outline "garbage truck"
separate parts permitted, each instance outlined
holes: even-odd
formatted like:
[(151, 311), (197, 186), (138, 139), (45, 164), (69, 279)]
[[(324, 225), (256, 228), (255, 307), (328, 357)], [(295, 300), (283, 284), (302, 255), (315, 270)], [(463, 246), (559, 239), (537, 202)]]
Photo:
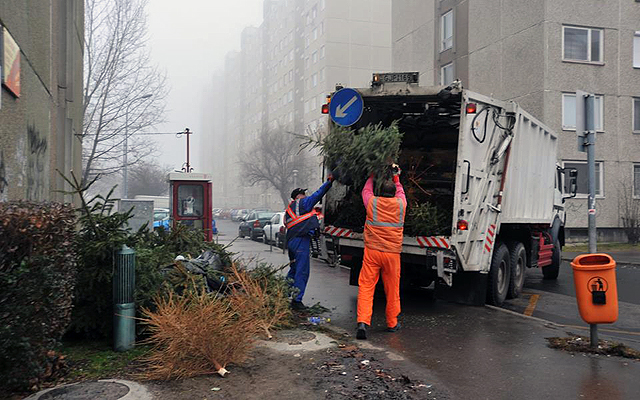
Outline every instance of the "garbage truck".
[[(507, 298), (515, 298), (522, 292), (526, 268), (539, 268), (545, 279), (557, 279), (561, 262), (561, 249), (564, 244), (565, 198), (575, 196), (577, 171), (563, 169), (557, 162), (558, 135), (513, 101), (502, 101), (464, 89), (458, 80), (449, 86), (424, 87), (418, 85), (418, 73), (374, 74), (371, 87), (355, 88), (363, 102), (360, 118), (348, 127), (354, 134), (370, 124), (390, 125), (395, 122), (403, 134), (398, 162), (402, 172), (401, 177), (408, 199), (406, 219), (420, 212), (437, 212), (444, 224), (435, 231), (420, 231), (420, 226), (405, 227), (401, 257), (401, 285), (425, 287), (435, 284), (436, 298), (468, 304), (481, 305), (487, 303), (500, 306)], [(364, 213), (360, 192), (362, 188), (336, 182), (323, 203), (324, 221), (323, 232), (329, 260), (350, 267), (350, 284), (357, 285), (364, 249), (364, 217), (354, 219), (354, 214)], [(346, 110), (347, 105), (337, 105), (340, 111)]]

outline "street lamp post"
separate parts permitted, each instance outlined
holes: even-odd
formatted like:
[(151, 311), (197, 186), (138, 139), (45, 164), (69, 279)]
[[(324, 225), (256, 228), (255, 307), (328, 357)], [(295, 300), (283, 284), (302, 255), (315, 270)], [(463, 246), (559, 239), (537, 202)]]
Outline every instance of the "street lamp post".
[(127, 105), (125, 115), (125, 133), (123, 155), (123, 192), (122, 197), (127, 199), (128, 193), (128, 136), (129, 108), (135, 101), (150, 98), (153, 94), (147, 94), (142, 96), (135, 98)]
[(294, 189), (297, 188), (297, 178), (298, 170), (295, 169), (292, 171), (293, 175), (293, 183)]

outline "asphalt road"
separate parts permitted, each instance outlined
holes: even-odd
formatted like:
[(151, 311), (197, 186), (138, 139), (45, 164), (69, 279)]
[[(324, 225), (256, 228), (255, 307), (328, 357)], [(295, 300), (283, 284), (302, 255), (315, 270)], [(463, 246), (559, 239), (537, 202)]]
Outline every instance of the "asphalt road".
[[(384, 332), (384, 298), (375, 298), (374, 314), (367, 344), (389, 350), (391, 357), (428, 370), (434, 377), (434, 384), (443, 386), (458, 399), (550, 399), (599, 398), (606, 396), (608, 400), (637, 399), (640, 392), (640, 363), (613, 357), (574, 355), (547, 347), (546, 337), (563, 336), (569, 331), (588, 335), (585, 324), (580, 320), (573, 295), (570, 267), (566, 263), (557, 282), (543, 282), (537, 270), (528, 271), (525, 292), (521, 298), (510, 301), (502, 308), (464, 306), (435, 300), (432, 290), (427, 289), (402, 293), (402, 330), (392, 334)], [(357, 288), (348, 285), (349, 270), (341, 268), (331, 268), (322, 262), (313, 260), (310, 280), (304, 300), (309, 305), (319, 302), (331, 310), (332, 323), (350, 332), (354, 332)], [(602, 338), (622, 337), (628, 345), (640, 349), (640, 315), (636, 303), (620, 302), (620, 322), (600, 331)], [(279, 265), (289, 262), (281, 250), (274, 247), (272, 252), (264, 244), (240, 238), (230, 248), (250, 262), (266, 261)], [(220, 237), (221, 242), (227, 243), (236, 236), (237, 223), (219, 221), (218, 228), (227, 235)], [(621, 295), (625, 300), (637, 298), (624, 281)], [(630, 268), (618, 281), (636, 278)], [(522, 316), (528, 310), (538, 319)]]

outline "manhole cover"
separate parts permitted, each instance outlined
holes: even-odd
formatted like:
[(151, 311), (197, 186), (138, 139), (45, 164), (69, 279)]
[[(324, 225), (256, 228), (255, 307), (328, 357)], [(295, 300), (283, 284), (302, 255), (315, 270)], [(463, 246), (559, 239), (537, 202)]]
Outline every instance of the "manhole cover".
[(109, 382), (96, 382), (94, 381), (65, 386), (51, 390), (40, 397), (41, 400), (92, 400), (96, 399), (109, 400), (116, 400), (122, 398), (129, 392), (129, 388), (125, 385), (119, 383)]
[(316, 335), (310, 332), (306, 331), (279, 331), (274, 334), (273, 341), (281, 343), (286, 343), (290, 345), (298, 345), (312, 340), (316, 338)]

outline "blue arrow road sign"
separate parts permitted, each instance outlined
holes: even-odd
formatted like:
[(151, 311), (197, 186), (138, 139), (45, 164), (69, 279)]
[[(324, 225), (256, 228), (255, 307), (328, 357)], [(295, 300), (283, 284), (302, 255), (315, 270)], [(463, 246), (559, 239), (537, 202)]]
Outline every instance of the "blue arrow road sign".
[(359, 92), (351, 88), (343, 88), (338, 91), (332, 96), (330, 104), (329, 113), (332, 120), (337, 124), (343, 126), (349, 126), (354, 124), (361, 118), (363, 111), (363, 99)]

